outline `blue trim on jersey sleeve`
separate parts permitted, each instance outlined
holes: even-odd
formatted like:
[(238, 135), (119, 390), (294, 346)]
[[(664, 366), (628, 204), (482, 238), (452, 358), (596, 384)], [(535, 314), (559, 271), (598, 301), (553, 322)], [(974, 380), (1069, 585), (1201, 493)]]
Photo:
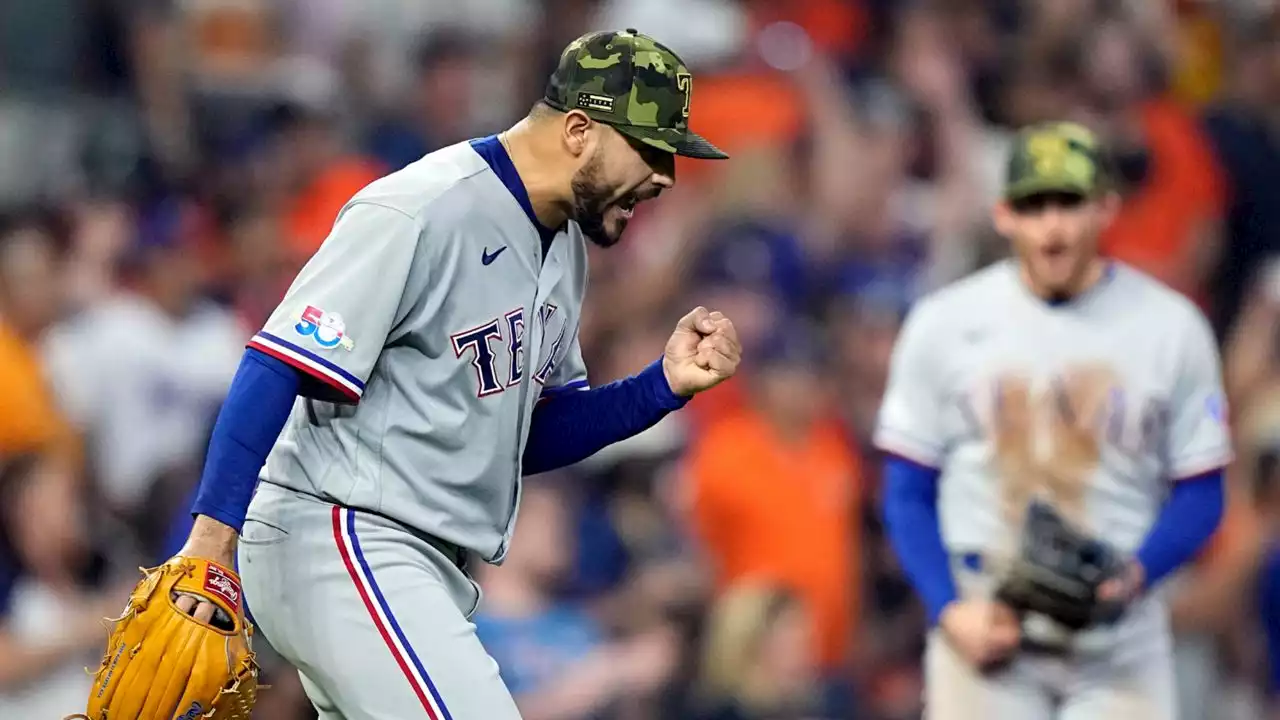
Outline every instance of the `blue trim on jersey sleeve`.
[(335, 374), (349, 381), (363, 391), (365, 387), (365, 383), (357, 377), (334, 363), (316, 354), (266, 331), (259, 331), (257, 335), (303, 356), (309, 360), (321, 366), (326, 370)]
[(200, 485), (192, 509), (193, 514), (205, 515), (240, 531), (260, 472), (290, 414), (302, 380), (291, 365), (251, 348), (246, 350), (212, 432)]
[(634, 376), (592, 389), (561, 393), (539, 402), (535, 407), (523, 456), (524, 473), (531, 475), (570, 465), (586, 458), (609, 445), (635, 435), (654, 425), (669, 413), (684, 406), (689, 400), (673, 393), (668, 384), (659, 359)]
[(1225, 505), (1225, 483), (1223, 470), (1217, 469), (1175, 483), (1170, 495), (1136, 554), (1136, 558), (1145, 570), (1147, 588), (1153, 587), (1200, 552), (1217, 529), (1223, 514)]
[(542, 242), (544, 258), (548, 251), (550, 243), (558, 231), (543, 226), (535, 214), (526, 188), (500, 139), (495, 134), (486, 137), (471, 140), (470, 145), (485, 161), (524, 211), (530, 221), (538, 232)]
[(936, 625), (945, 607), (957, 599), (958, 595), (950, 567), (950, 559), (942, 539), (937, 505), (940, 471), (894, 455), (886, 455), (883, 466), (884, 488), (883, 513), (889, 540), (908, 578), (924, 603), (930, 625)]
[(545, 399), (559, 396), (567, 393), (580, 391), (588, 388), (589, 382), (585, 379), (577, 380), (558, 386), (549, 386), (544, 388), (540, 395), (540, 399)]

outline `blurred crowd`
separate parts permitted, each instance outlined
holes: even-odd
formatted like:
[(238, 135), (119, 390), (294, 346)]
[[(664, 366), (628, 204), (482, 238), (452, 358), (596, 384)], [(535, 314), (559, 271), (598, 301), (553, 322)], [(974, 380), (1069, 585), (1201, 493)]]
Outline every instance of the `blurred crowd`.
[[(989, 225), (1012, 127), (1062, 117), (1094, 126), (1112, 148), (1125, 205), (1103, 248), (1189, 295), (1210, 315), (1221, 342), (1239, 459), (1230, 471), (1229, 514), (1211, 548), (1165, 588), (1174, 614), (1183, 720), (1267, 718), (1280, 678), (1280, 442), (1280, 15), (1264, 0), (7, 0), (0, 8), (0, 718), (49, 719), (80, 709), (106, 633), (99, 618), (116, 614), (139, 566), (156, 564), (181, 545), (208, 434), (247, 338), (264, 320), (347, 198), (366, 183), (439, 147), (506, 128), (536, 100), (562, 46), (587, 29), (635, 27), (673, 47), (695, 71), (692, 126), (734, 156), (727, 164), (678, 164), (678, 190), (639, 210), (622, 245), (594, 253), (581, 342), (595, 384), (638, 371), (658, 354), (676, 318), (698, 303), (733, 317), (748, 353), (740, 375), (644, 433), (565, 471), (530, 478), (510, 561), (476, 571), (486, 594), (476, 627), (528, 720), (902, 720), (919, 717), (924, 615), (885, 544), (879, 518), (878, 462), (868, 442), (898, 324), (920, 295), (1008, 253)], [(284, 720), (313, 717), (293, 674), (260, 643), (269, 684), (255, 717)]]

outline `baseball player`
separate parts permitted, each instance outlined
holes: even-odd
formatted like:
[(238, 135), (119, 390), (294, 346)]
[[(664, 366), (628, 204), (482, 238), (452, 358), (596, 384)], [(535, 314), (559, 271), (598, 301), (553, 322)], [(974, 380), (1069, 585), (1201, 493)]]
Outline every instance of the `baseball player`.
[[(674, 155), (716, 159), (728, 156), (688, 129), (692, 77), (678, 56), (650, 37), (628, 30), (588, 34), (569, 45), (531, 114), (503, 134), (442, 149), (358, 192), (341, 211), (327, 240), (296, 278), (279, 307), (251, 341), (212, 435), (191, 536), (180, 554), (179, 576), (206, 573), (205, 592), (178, 592), (176, 606), (217, 629), (233, 631), (240, 589), (228, 568), (236, 558), (254, 619), (276, 650), (298, 668), (306, 692), (323, 720), (505, 720), (520, 715), (469, 620), (481, 598), (467, 568), (469, 556), (499, 564), (507, 554), (520, 503), (521, 476), (568, 465), (644, 429), (734, 373), (741, 353), (729, 319), (700, 307), (679, 320), (661, 358), (634, 377), (590, 389), (577, 338), (587, 274), (587, 241), (606, 247), (618, 242), (636, 206), (674, 185)], [(94, 702), (136, 669), (118, 670), (116, 662), (134, 655), (109, 649)], [(111, 708), (103, 717), (137, 717)], [(190, 558), (214, 562), (191, 570)], [(136, 602), (141, 618), (155, 606)]]
[(1219, 522), (1223, 506), (1223, 468), (1231, 459), (1217, 351), (1207, 322), (1191, 303), (1151, 278), (1097, 255), (1097, 238), (1118, 208), (1095, 136), (1076, 124), (1052, 123), (1024, 129), (1014, 142), (1003, 199), (993, 211), (994, 227), (1011, 241), (1014, 256), (932, 294), (913, 308), (897, 343), (876, 434), (877, 445), (886, 452), (885, 518), (892, 543), (933, 624), (926, 653), (926, 715), (933, 720), (1012, 718), (1022, 720), (1175, 719), (1170, 630), (1158, 584), (1202, 547)]

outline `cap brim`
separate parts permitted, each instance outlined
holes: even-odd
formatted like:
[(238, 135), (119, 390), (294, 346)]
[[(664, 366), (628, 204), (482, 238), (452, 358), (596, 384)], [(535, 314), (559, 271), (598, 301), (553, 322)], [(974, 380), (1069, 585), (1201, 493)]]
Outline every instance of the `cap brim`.
[(702, 159), (728, 159), (729, 155), (718, 148), (700, 135), (690, 131), (681, 131), (669, 128), (658, 128), (629, 125), (613, 125), (618, 131), (655, 148), (686, 157)]
[(685, 133), (684, 141), (676, 144), (676, 154), (692, 158), (705, 159), (728, 159), (729, 155), (701, 136), (692, 132)]

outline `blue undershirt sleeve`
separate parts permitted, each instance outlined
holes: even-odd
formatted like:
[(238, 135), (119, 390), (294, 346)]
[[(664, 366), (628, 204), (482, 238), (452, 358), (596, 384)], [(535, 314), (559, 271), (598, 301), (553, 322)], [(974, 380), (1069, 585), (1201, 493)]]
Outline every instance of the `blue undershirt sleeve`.
[(611, 444), (635, 435), (654, 425), (667, 414), (684, 406), (688, 400), (673, 393), (668, 384), (659, 359), (636, 375), (593, 389), (562, 393), (542, 399), (535, 407), (523, 457), (523, 472), (528, 475), (544, 472), (576, 463)]
[(936, 625), (945, 607), (958, 597), (950, 566), (950, 559), (942, 540), (937, 505), (939, 470), (897, 456), (887, 455), (884, 464), (884, 517), (889, 540), (909, 580), (921, 597), (926, 609), (930, 625)]
[(1196, 555), (1205, 545), (1217, 528), (1223, 514), (1225, 502), (1224, 474), (1220, 469), (1174, 483), (1172, 492), (1135, 555), (1145, 571), (1147, 588), (1151, 588)]
[(261, 469), (288, 419), (300, 386), (300, 376), (289, 364), (250, 348), (245, 352), (212, 432), (200, 485), (192, 509), (192, 514), (205, 515), (240, 531)]

